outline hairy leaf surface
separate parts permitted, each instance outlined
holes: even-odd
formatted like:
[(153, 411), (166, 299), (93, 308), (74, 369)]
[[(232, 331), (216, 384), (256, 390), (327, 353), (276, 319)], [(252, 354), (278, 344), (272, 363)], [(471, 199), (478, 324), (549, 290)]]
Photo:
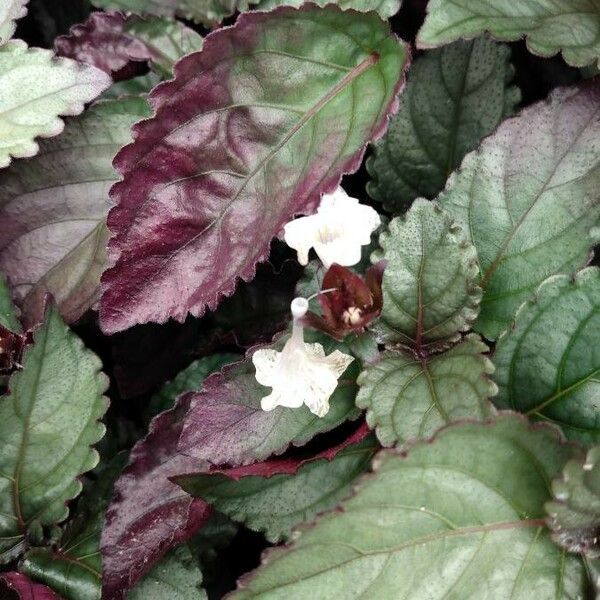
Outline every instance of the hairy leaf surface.
[(305, 528), (289, 547), (270, 550), (263, 566), (240, 581), (240, 590), (230, 596), (233, 600), (256, 598), (308, 600), (318, 597), (322, 600), (372, 598), (395, 600), (405, 597), (414, 600), (440, 600), (444, 598), (508, 598), (526, 600), (536, 597), (569, 600), (583, 597), (587, 578), (580, 558), (565, 553), (553, 543), (544, 522), (544, 502), (551, 496), (548, 482), (578, 450), (560, 443), (555, 429), (547, 427), (529, 428), (525, 420), (510, 414), (486, 424), (464, 423), (443, 429), (432, 442), (419, 443), (400, 450), (383, 451), (375, 460), (375, 474), (363, 478), (354, 497), (317, 521), (315, 526)]
[(468, 330), (477, 316), (482, 291), (477, 284), (478, 271), (476, 251), (464, 232), (454, 223), (453, 219), (436, 204), (423, 199), (417, 199), (403, 219), (399, 217), (391, 221), (387, 232), (381, 233), (380, 242), (387, 265), (383, 278), (383, 308), (380, 319), (372, 326), (380, 341), (390, 345), (397, 344), (421, 350), (445, 345), (457, 339), (462, 331)]
[(234, 27), (221, 29), (208, 36), (201, 51), (178, 62), (175, 79), (155, 88), (149, 97), (156, 116), (135, 126), (135, 142), (121, 151), (114, 162), (125, 179), (113, 187), (111, 195), (117, 206), (111, 210), (108, 223), (113, 233), (108, 252), (115, 265), (105, 273), (100, 323), (107, 334), (147, 321), (183, 320), (189, 312), (197, 316), (233, 292), (237, 277), (247, 280), (254, 276), (256, 263), (266, 259), (270, 241), (295, 214), (314, 212), (322, 193), (333, 191), (343, 174), (359, 167), (366, 142), (383, 134), (389, 113), (397, 107), (395, 96), (402, 83), (408, 53), (377, 15), (306, 5), (299, 10), (283, 6), (270, 13), (256, 12), (241, 15)]
[(510, 323), (517, 309), (547, 277), (560, 272), (573, 272), (587, 262), (592, 248), (600, 238), (599, 218), (600, 214), (600, 146), (597, 141), (600, 134), (600, 81), (592, 80), (573, 87), (554, 90), (549, 100), (532, 105), (513, 118), (504, 121), (493, 135), (485, 139), (479, 149), (466, 157), (460, 169), (451, 178), (445, 191), (440, 195), (440, 203), (470, 235), (478, 253), (481, 272), (480, 284), (484, 291), (480, 315), (475, 328), (489, 339), (495, 339)]
[(498, 406), (522, 411), (533, 417), (554, 422), (562, 428), (566, 436), (585, 443), (600, 443), (600, 328), (600, 268), (591, 267), (581, 271), (573, 278), (562, 275), (553, 277), (542, 284), (533, 297), (519, 309), (514, 324), (498, 341), (494, 357), (497, 368), (495, 378), (500, 392), (495, 400)]
[(427, 6), (427, 17), (417, 37), (417, 47), (424, 48), (442, 45), (462, 37), (470, 38), (488, 31), (499, 40), (512, 41), (525, 37), (528, 49), (537, 55), (548, 57), (561, 51), (566, 62), (574, 66), (584, 66), (597, 61), (600, 57), (600, 0), (520, 0), (516, 2), (498, 2), (494, 0), (431, 0)]
[(520, 98), (519, 89), (511, 85), (514, 70), (510, 62), (510, 50), (508, 46), (496, 43), (482, 36), (469, 42), (460, 41), (440, 49), (427, 52), (416, 60), (410, 71), (405, 92), (401, 95), (399, 113), (392, 118), (387, 133), (374, 147), (374, 154), (366, 163), (372, 180), (367, 187), (370, 196), (383, 204), (386, 210), (397, 214), (405, 209), (417, 197), (433, 198), (442, 190), (449, 175), (460, 163), (467, 152), (473, 150), (483, 137), (491, 133), (506, 116), (513, 113)]
[[(320, 6), (324, 6), (332, 3), (337, 5), (344, 10), (348, 9), (352, 9), (363, 12), (374, 11), (378, 12), (383, 19), (387, 19), (393, 16), (399, 11), (402, 0), (316, 0), (315, 3)], [(303, 0), (259, 0), (256, 2), (252, 1), (251, 4), (256, 4), (257, 10), (271, 10), (278, 6), (290, 6), (299, 7), (303, 4)]]
[(12, 36), (16, 28), (16, 20), (24, 17), (27, 13), (26, 5), (29, 0), (4, 0), (0, 8), (0, 45), (6, 43)]
[(63, 600), (49, 588), (41, 584), (32, 582), (23, 574), (16, 572), (9, 572), (7, 573), (0, 573), (0, 590), (3, 600)]
[(51, 51), (28, 47), (21, 40), (14, 40), (0, 47), (0, 168), (8, 165), (12, 158), (33, 157), (38, 151), (38, 145), (34, 140), (37, 136), (46, 137), (56, 136), (63, 130), (64, 124), (58, 115), (76, 115), (82, 112), (85, 104), (95, 98), (111, 84), (110, 77), (96, 68), (63, 58), (55, 60)]
[(356, 400), (358, 406), (367, 410), (367, 421), (372, 428), (376, 428), (377, 436), (383, 445), (389, 446), (415, 438), (429, 437), (442, 426), (464, 418), (482, 419), (492, 415), (492, 409), (488, 399), (495, 395), (497, 388), (489, 378), (494, 369), (491, 361), (483, 354), (489, 350), (477, 335), (470, 335), (462, 342), (443, 353), (418, 360), (414, 355), (402, 352), (388, 351), (383, 353), (379, 361), (369, 366), (359, 377), (360, 390)]
[(10, 393), (0, 400), (0, 438), (3, 442), (3, 450), (0, 455), (0, 558), (3, 552), (6, 557), (24, 545), (28, 528), (37, 525), (53, 525), (65, 519), (69, 513), (66, 502), (79, 494), (81, 486), (78, 476), (94, 467), (98, 460), (97, 452), (90, 447), (104, 436), (105, 428), (99, 421), (108, 407), (108, 400), (102, 395), (108, 385), (107, 377), (100, 372), (101, 362), (62, 322), (55, 307), (50, 307), (45, 324), (35, 332), (33, 345), (24, 352), (23, 370), (12, 375), (8, 385)]
[(49, 291), (54, 297), (66, 322), (74, 322), (99, 299), (100, 275), (106, 264), (105, 247), (109, 237), (105, 222), (110, 205), (107, 191), (118, 176), (111, 163), (116, 152), (131, 139), (130, 129), (134, 122), (149, 114), (145, 100), (131, 98), (98, 103), (77, 119), (69, 120), (63, 134), (57, 138), (40, 142), (39, 154), (32, 160), (15, 162), (10, 168), (0, 172), (0, 221), (4, 224), (0, 231), (0, 267), (10, 278), (16, 298), (22, 308), (25, 323), (32, 324), (42, 319), (45, 296)]

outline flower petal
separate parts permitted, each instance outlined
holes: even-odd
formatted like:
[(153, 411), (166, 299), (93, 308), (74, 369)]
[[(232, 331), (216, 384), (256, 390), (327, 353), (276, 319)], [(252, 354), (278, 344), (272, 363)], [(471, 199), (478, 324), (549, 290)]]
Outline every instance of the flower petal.
[(256, 371), (255, 377), (259, 384), (269, 387), (272, 387), (277, 378), (277, 374), (280, 363), (281, 352), (271, 349), (259, 349), (252, 356), (252, 361), (255, 367)]
[(290, 222), (284, 226), (284, 239), (288, 246), (297, 251), (298, 257), (298, 262), (302, 265), (307, 265), (309, 252), (317, 239), (320, 222), (318, 215), (312, 215), (305, 217), (301, 217)]

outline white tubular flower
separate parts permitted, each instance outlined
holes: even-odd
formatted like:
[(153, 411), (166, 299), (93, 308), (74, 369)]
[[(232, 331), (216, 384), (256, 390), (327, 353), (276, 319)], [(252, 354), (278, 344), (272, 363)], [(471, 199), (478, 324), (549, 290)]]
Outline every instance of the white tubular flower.
[(287, 244), (297, 251), (299, 263), (303, 265), (307, 265), (310, 248), (313, 247), (327, 270), (334, 263), (344, 266), (356, 265), (361, 260), (361, 246), (369, 244), (372, 232), (382, 223), (378, 214), (372, 207), (359, 204), (358, 200), (347, 195), (343, 188), (339, 187), (333, 194), (324, 194), (316, 214), (296, 219), (286, 224), (284, 228), (284, 238)]
[(326, 356), (322, 345), (318, 343), (304, 343), (303, 327), (300, 320), (308, 311), (308, 301), (303, 298), (295, 298), (290, 305), (294, 320), (292, 334), (281, 352), (270, 349), (262, 349), (255, 352), (251, 358), (256, 369), (256, 380), (262, 385), (273, 388), (273, 392), (261, 399), (261, 408), (267, 412), (278, 406), (298, 408), (306, 404), (312, 413), (320, 417), (325, 416), (329, 410), (329, 398), (337, 387), (338, 379), (354, 359), (338, 350)]

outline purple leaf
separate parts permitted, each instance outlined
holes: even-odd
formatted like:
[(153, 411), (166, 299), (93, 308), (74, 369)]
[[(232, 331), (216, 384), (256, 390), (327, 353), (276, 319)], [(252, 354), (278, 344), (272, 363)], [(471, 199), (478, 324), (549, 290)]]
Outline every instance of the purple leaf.
[(100, 316), (103, 330), (110, 334), (147, 321), (184, 320), (189, 311), (198, 317), (208, 308), (214, 309), (222, 296), (232, 294), (238, 277), (248, 280), (254, 276), (256, 263), (267, 258), (270, 241), (295, 214), (314, 212), (322, 193), (334, 191), (344, 173), (352, 172), (360, 165), (366, 143), (381, 136), (387, 126), (387, 116), (397, 108), (396, 95), (401, 88), (409, 53), (376, 14), (305, 5), (300, 9), (283, 7), (269, 13), (243, 13), (234, 27), (219, 30), (206, 37), (204, 49), (177, 62), (174, 80), (159, 85), (149, 97), (156, 116), (134, 126), (135, 142), (122, 150), (114, 161), (124, 180), (113, 187), (111, 195), (116, 204), (108, 216), (112, 235), (108, 255), (114, 266), (104, 273)]
[(11, 572), (7, 573), (0, 573), (0, 591), (2, 600), (12, 600), (12, 595), (5, 596), (4, 593), (15, 592), (17, 600), (61, 600), (61, 597), (56, 594), (49, 588), (44, 585), (34, 583), (25, 576), (17, 572)]
[(202, 469), (202, 462), (177, 453), (176, 446), (182, 429), (182, 419), (189, 407), (189, 400), (185, 396), (175, 408), (158, 416), (152, 421), (149, 434), (133, 448), (129, 464), (115, 485), (115, 498), (107, 511), (105, 528), (102, 534), (101, 547), (103, 563), (103, 600), (123, 600), (133, 585), (173, 546), (190, 538), (207, 520), (211, 512), (210, 507), (201, 500), (194, 500), (168, 479), (168, 477)]

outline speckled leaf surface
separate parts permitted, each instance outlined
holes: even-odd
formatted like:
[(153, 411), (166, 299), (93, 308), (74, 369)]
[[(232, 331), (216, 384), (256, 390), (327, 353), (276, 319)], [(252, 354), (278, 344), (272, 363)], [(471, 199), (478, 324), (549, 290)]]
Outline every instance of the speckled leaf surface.
[(439, 49), (426, 52), (414, 62), (409, 73), (406, 89), (400, 99), (400, 111), (391, 119), (387, 133), (374, 147), (374, 154), (366, 163), (372, 179), (368, 184), (368, 194), (394, 214), (401, 213), (416, 197), (434, 198), (443, 188), (450, 173), (460, 164), (466, 153), (474, 149), (481, 139), (492, 132), (505, 117), (513, 113), (520, 98), (520, 90), (511, 84), (514, 70), (510, 62), (510, 48), (483, 37), (470, 41), (459, 41)]
[(477, 250), (481, 272), (480, 284), (484, 291), (480, 316), (474, 328), (489, 339), (495, 339), (510, 323), (517, 309), (547, 277), (559, 273), (574, 272), (588, 261), (591, 250), (600, 237), (600, 194), (600, 147), (597, 141), (600, 131), (600, 82), (592, 80), (573, 87), (555, 89), (548, 100), (532, 105), (513, 118), (504, 121), (494, 134), (484, 140), (479, 149), (467, 156), (440, 197), (440, 203), (468, 233)]
[(360, 388), (356, 401), (359, 407), (367, 410), (367, 421), (371, 427), (376, 429), (377, 436), (384, 446), (389, 446), (415, 438), (429, 437), (441, 427), (457, 420), (469, 418), (479, 420), (491, 416), (493, 410), (488, 399), (495, 395), (497, 388), (490, 378), (494, 368), (490, 360), (483, 354), (489, 350), (477, 335), (471, 334), (463, 341), (445, 352), (420, 359), (409, 353), (391, 351), (383, 352), (378, 362), (368, 366), (360, 375), (358, 381)]
[[(401, 0), (316, 0), (316, 5), (323, 6), (333, 3), (344, 9), (353, 9), (361, 12), (376, 11), (383, 19), (387, 19), (393, 16), (400, 10), (401, 4)], [(259, 10), (271, 10), (279, 6), (290, 6), (299, 7), (303, 4), (303, 0), (258, 0), (258, 2), (249, 2)]]
[(27, 14), (27, 9), (26, 7), (28, 0), (4, 0), (0, 6), (0, 45), (6, 43), (12, 36), (16, 28), (16, 21)]
[(91, 66), (79, 64), (69, 59), (54, 59), (52, 51), (28, 47), (21, 40), (14, 40), (0, 47), (0, 168), (8, 166), (12, 158), (34, 157), (38, 150), (38, 145), (35, 141), (35, 137), (54, 137), (63, 130), (64, 124), (59, 115), (76, 115), (82, 112), (85, 104), (95, 98), (111, 84), (110, 76)]
[(568, 600), (585, 597), (586, 574), (580, 558), (566, 553), (552, 542), (544, 521), (544, 503), (550, 496), (549, 481), (578, 450), (560, 443), (555, 429), (547, 427), (529, 428), (525, 420), (510, 414), (486, 424), (465, 423), (451, 426), (439, 432), (433, 442), (418, 443), (401, 450), (385, 450), (375, 458), (374, 474), (363, 478), (354, 497), (342, 503), (341, 508), (320, 518), (314, 526), (304, 527), (290, 547), (273, 549), (264, 556), (263, 566), (241, 579), (239, 590), (227, 597), (233, 600), (262, 599), (329, 600), (362, 598), (428, 600), (476, 598), (526, 600), (541, 598)]
[(600, 268), (591, 267), (581, 271), (573, 278), (561, 275), (552, 277), (541, 285), (532, 298), (519, 309), (513, 325), (498, 341), (494, 357), (497, 368), (495, 377), (500, 392), (495, 400), (498, 406), (522, 411), (535, 418), (551, 421), (560, 426), (568, 437), (589, 444), (600, 443), (600, 347), (598, 343), (600, 336)]
[(12, 375), (8, 385), (9, 390), (0, 403), (0, 435), (4, 445), (0, 457), (0, 556), (8, 557), (24, 546), (28, 529), (34, 522), (43, 525), (53, 525), (65, 519), (69, 513), (66, 502), (78, 495), (81, 490), (79, 475), (93, 468), (98, 460), (97, 453), (91, 446), (101, 439), (105, 431), (104, 425), (99, 422), (107, 409), (108, 401), (103, 395), (108, 386), (107, 377), (100, 372), (101, 362), (62, 322), (55, 307), (50, 307), (45, 324), (35, 332), (33, 345), (25, 351), (22, 370)]
[(388, 262), (383, 277), (383, 309), (380, 318), (373, 326), (379, 341), (391, 345), (403, 345), (420, 351), (443, 346), (457, 339), (462, 331), (468, 330), (478, 314), (481, 291), (477, 283), (478, 275), (477, 254), (467, 235), (456, 224), (451, 216), (441, 209), (439, 205), (423, 199), (417, 199), (404, 217), (398, 217), (391, 221), (387, 230), (382, 233), (379, 241), (384, 253), (375, 252), (374, 258), (383, 258)]
[(24, 321), (29, 325), (42, 319), (45, 294), (51, 292), (66, 322), (74, 322), (99, 299), (101, 274), (106, 264), (105, 247), (109, 237), (105, 222), (110, 205), (108, 190), (118, 177), (111, 163), (118, 150), (131, 139), (130, 129), (134, 122), (149, 114), (147, 103), (140, 98), (98, 103), (79, 118), (68, 120), (65, 130), (59, 137), (41, 141), (39, 154), (30, 161), (16, 161), (7, 169), (0, 172), (0, 221), (4, 224), (0, 231), (0, 269), (5, 271), (13, 286), (15, 298), (22, 308)]
[(4, 273), (0, 272), (0, 326), (2, 326), (13, 332), (21, 332), (21, 325), (17, 315), (18, 315), (17, 309), (13, 302), (11, 289), (9, 287)]
[(554, 55), (560, 51), (568, 64), (581, 67), (598, 61), (600, 57), (600, 0), (520, 0), (516, 2), (499, 2), (495, 0), (431, 0), (427, 6), (427, 17), (417, 37), (417, 47), (424, 48), (442, 45), (460, 38), (470, 38), (487, 31), (500, 40), (513, 41), (525, 37), (528, 49), (535, 54), (546, 57)]
[(402, 84), (408, 51), (374, 12), (365, 14), (307, 5), (300, 9), (281, 7), (269, 13), (258, 12), (241, 14), (234, 27), (219, 30), (206, 37), (202, 51), (183, 58), (176, 66), (174, 79), (156, 88), (149, 97), (156, 116), (135, 126), (135, 142), (121, 151), (114, 162), (124, 179), (113, 187), (111, 195), (117, 206), (111, 210), (108, 223), (113, 235), (108, 250), (113, 267), (103, 274), (104, 288), (100, 311), (103, 330), (109, 334), (147, 321), (183, 320), (189, 312), (197, 316), (218, 304), (220, 297), (233, 293), (237, 278), (251, 279), (257, 263), (267, 258), (270, 241), (295, 214), (314, 212), (322, 193), (334, 191), (342, 175), (359, 167), (366, 143), (384, 133), (388, 114), (397, 107), (395, 96)]
[(8, 600), (64, 600), (44, 585), (31, 581), (23, 574), (16, 572), (0, 573), (0, 592), (2, 592), (2, 598)]

